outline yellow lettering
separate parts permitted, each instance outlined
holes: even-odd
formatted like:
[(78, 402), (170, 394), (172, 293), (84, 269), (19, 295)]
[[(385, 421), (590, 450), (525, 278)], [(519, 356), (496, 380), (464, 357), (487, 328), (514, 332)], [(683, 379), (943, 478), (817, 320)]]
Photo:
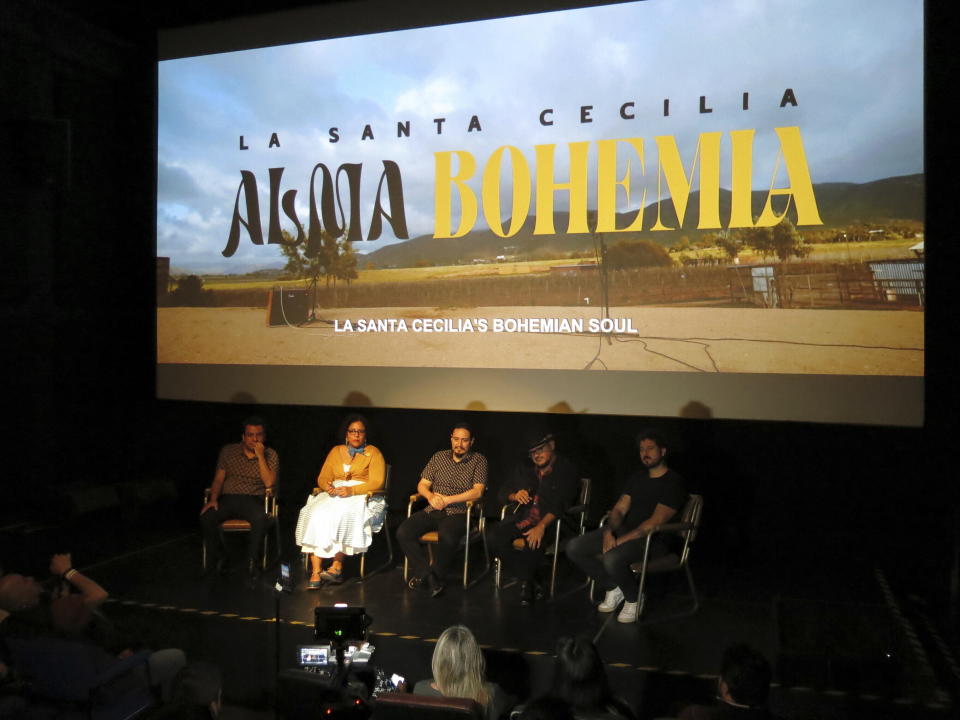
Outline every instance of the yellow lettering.
[(731, 131), (731, 212), (728, 227), (732, 228), (741, 227), (753, 227), (752, 204), (752, 157), (753, 139), (756, 132), (752, 129)]
[(597, 190), (597, 232), (621, 232), (642, 230), (643, 213), (646, 200), (646, 190), (642, 190), (638, 212), (635, 219), (627, 228), (616, 229), (616, 199), (618, 186), (624, 189), (627, 205), (630, 205), (630, 162), (628, 158), (626, 169), (622, 178), (618, 180), (616, 176), (617, 166), (617, 143), (622, 142), (629, 143), (636, 153), (640, 164), (641, 175), (644, 175), (644, 151), (642, 138), (624, 138), (626, 139), (604, 140), (598, 141)]
[(655, 136), (658, 152), (658, 209), (657, 220), (651, 230), (666, 230), (671, 229), (662, 224), (660, 214), (663, 203), (662, 180), (666, 180), (672, 202), (677, 216), (678, 226), (682, 227), (693, 176), (699, 159), (700, 163), (700, 208), (698, 229), (720, 228), (719, 206), (720, 144), (721, 132), (702, 133), (699, 137), (690, 172), (689, 179), (684, 170), (674, 136)]
[[(476, 162), (472, 155), (465, 151), (445, 151), (435, 153), (435, 227), (434, 238), (452, 238), (464, 236), (471, 230), (476, 221), (478, 210), (477, 200), (473, 191), (464, 182), (476, 172)], [(460, 224), (456, 232), (452, 232), (452, 192), (455, 185), (458, 191), (461, 210)], [(452, 171), (452, 158), (455, 154), (458, 160), (458, 171), (455, 176)]]
[[(487, 163), (483, 173), (482, 196), (484, 216), (492, 232), (499, 237), (511, 237), (520, 231), (525, 221), (530, 208), (531, 188), (531, 175), (528, 163), (520, 150), (512, 146), (503, 146), (494, 151)], [(509, 228), (505, 233), (502, 226), (500, 196), (500, 175), (504, 151), (509, 152), (512, 169), (512, 204)]]
[[(823, 225), (817, 206), (799, 128), (795, 127), (775, 128), (780, 144), (769, 191), (764, 208), (757, 223), (759, 227), (773, 226), (778, 224), (788, 211), (791, 197), (796, 206), (797, 225)], [(783, 157), (789, 183), (787, 188), (773, 188), (779, 169)], [(787, 202), (783, 212), (779, 214), (773, 210), (772, 201), (773, 196), (787, 196)]]
[(562, 189), (570, 192), (568, 233), (584, 233), (589, 231), (587, 220), (587, 161), (589, 142), (575, 142), (568, 144), (570, 159), (570, 182), (558, 184), (555, 180), (553, 152), (556, 146), (552, 144), (535, 146), (536, 156), (536, 185), (537, 189), (535, 235), (555, 234), (553, 219), (554, 207), (554, 192)]

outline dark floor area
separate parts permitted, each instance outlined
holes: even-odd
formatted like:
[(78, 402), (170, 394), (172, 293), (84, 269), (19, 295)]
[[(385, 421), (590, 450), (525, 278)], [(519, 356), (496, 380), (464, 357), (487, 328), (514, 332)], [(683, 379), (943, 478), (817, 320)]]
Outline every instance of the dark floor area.
[[(785, 718), (863, 718), (952, 717), (954, 708), (950, 684), (934, 668), (924, 642), (917, 642), (906, 605), (880, 569), (852, 565), (839, 573), (793, 562), (788, 570), (774, 563), (723, 569), (712, 563), (692, 564), (702, 606), (694, 616), (670, 619), (690, 602), (682, 579), (663, 578), (651, 587), (644, 624), (622, 625), (594, 610), (572, 569), (562, 560), (557, 598), (529, 608), (521, 606), (515, 584), (496, 591), (492, 571), (467, 590), (452, 577), (441, 599), (407, 589), (402, 580), (402, 562), (359, 583), (357, 561), (348, 561), (347, 570), (354, 578), (341, 585), (308, 592), (298, 557), (289, 551), (298, 585), (292, 594), (274, 594), (275, 565), (252, 588), (239, 569), (215, 580), (200, 578), (200, 538), (190, 533), (88, 568), (113, 594), (106, 612), (132, 634), (152, 645), (182, 646), (191, 658), (211, 661), (223, 668), (228, 717), (272, 717), (277, 668), (294, 667), (297, 646), (312, 641), (313, 608), (338, 602), (364, 606), (373, 620), (371, 630), (375, 664), (412, 682), (429, 676), (433, 643), (445, 627), (459, 622), (471, 628), (487, 653), (488, 676), (520, 700), (535, 696), (548, 687), (556, 639), (562, 635), (585, 634), (595, 636), (615, 690), (645, 719), (675, 714), (683, 701), (711, 701), (720, 657), (725, 645), (738, 640), (753, 644), (773, 662), (776, 674), (771, 707)], [(375, 543), (369, 568), (383, 563), (384, 547)], [(477, 554), (472, 568), (479, 573), (484, 567)], [(279, 609), (280, 626), (273, 621)]]

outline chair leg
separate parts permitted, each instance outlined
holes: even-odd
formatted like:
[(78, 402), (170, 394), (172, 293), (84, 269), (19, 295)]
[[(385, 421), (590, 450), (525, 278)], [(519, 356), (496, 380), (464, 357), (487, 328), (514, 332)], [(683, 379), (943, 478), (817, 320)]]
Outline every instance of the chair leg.
[(673, 612), (663, 615), (659, 615), (652, 619), (641, 620), (643, 609), (644, 611), (645, 596), (642, 590), (642, 583), (639, 598), (640, 605), (638, 607), (637, 622), (643, 624), (651, 624), (690, 616), (695, 614), (699, 608), (699, 597), (697, 593), (690, 568), (688, 562), (684, 564), (684, 569), (689, 589), (691, 594), (692, 604), (690, 608), (677, 612)]
[[(486, 542), (485, 531), (482, 527), (479, 531), (482, 551), (484, 556), (485, 564), (484, 568), (472, 581), (468, 581), (466, 561), (464, 571), (464, 588), (473, 587), (483, 579), (490, 571), (492, 567), (490, 556)], [(469, 553), (469, 545), (472, 543), (466, 542), (465, 553)]]
[(645, 607), (645, 595), (642, 591), (638, 595), (638, 601), (637, 612), (635, 618), (633, 622), (639, 624)]
[(550, 589), (549, 596), (553, 600), (555, 593), (558, 560), (560, 543), (560, 534), (562, 518), (558, 518), (554, 521), (555, 529), (555, 533), (554, 548), (551, 569)]
[(691, 613), (692, 614), (698, 611), (699, 605), (699, 597), (697, 593), (688, 561), (684, 566), (693, 602)]
[(365, 552), (361, 557), (361, 582), (368, 577), (393, 567), (394, 555), (393, 545), (388, 524), (386, 518), (382, 527), (380, 533), (384, 534), (387, 544), (388, 556), (386, 561), (375, 569), (371, 570), (369, 574), (365, 574)]

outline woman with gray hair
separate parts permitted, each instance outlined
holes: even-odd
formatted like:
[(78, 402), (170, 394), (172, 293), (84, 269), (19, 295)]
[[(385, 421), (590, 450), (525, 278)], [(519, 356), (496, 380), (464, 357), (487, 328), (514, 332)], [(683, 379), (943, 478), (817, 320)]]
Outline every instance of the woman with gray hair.
[(511, 704), (509, 698), (498, 685), (485, 681), (485, 661), (481, 650), (472, 632), (464, 625), (455, 625), (444, 630), (437, 642), (431, 662), (433, 678), (419, 681), (412, 690), (415, 694), (473, 699), (484, 709), (487, 720), (496, 720), (507, 712)]

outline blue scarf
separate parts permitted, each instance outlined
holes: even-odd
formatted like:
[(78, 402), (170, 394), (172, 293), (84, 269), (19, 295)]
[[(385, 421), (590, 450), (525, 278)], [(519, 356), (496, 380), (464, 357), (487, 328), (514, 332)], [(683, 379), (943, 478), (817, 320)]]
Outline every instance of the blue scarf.
[(365, 444), (356, 448), (349, 445), (346, 446), (349, 453), (352, 459), (356, 454), (363, 454), (367, 445)]

